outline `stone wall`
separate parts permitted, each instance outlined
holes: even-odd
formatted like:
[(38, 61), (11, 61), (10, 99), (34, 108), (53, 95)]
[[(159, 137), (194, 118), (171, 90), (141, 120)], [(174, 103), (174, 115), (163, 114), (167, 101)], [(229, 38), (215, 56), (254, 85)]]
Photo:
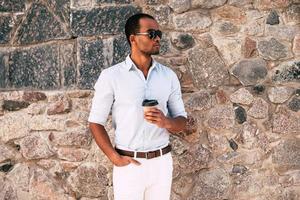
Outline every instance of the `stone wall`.
[[(184, 101), (189, 117), (187, 130), (170, 138), (173, 146), (174, 174), (171, 200), (300, 200), (300, 12), (300, 0), (118, 0), (0, 0), (0, 199), (18, 200), (39, 199), (65, 199), (96, 200), (113, 199), (112, 184), (112, 165), (96, 145), (87, 127), (87, 119), (93, 95), (93, 86), (102, 69), (123, 60), (130, 50), (123, 34), (124, 20), (134, 13), (141, 11), (154, 15), (164, 31), (161, 55), (154, 58), (175, 70), (181, 82)], [(110, 117), (106, 127), (113, 141), (113, 131)]]

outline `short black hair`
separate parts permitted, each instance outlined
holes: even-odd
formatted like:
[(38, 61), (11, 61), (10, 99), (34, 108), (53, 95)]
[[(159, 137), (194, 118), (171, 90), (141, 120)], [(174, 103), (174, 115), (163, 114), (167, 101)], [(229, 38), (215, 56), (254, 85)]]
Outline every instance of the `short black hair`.
[(133, 15), (127, 19), (125, 26), (125, 32), (127, 40), (130, 46), (131, 46), (130, 40), (129, 39), (130, 35), (138, 33), (140, 28), (139, 20), (143, 18), (149, 18), (154, 20), (156, 19), (152, 16), (148, 14), (142, 13), (138, 13), (134, 15)]

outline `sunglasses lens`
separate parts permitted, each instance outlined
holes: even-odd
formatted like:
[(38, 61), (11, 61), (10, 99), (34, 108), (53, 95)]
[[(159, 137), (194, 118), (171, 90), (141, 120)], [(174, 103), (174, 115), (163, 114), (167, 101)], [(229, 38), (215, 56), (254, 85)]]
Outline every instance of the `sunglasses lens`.
[(154, 39), (158, 36), (160, 39), (162, 36), (162, 32), (159, 30), (153, 30), (149, 31), (149, 37), (150, 39)]

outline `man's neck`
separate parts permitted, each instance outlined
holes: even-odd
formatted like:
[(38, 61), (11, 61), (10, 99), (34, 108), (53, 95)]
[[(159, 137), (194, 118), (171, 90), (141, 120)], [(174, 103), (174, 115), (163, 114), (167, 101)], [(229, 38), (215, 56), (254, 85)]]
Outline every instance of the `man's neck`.
[(131, 59), (140, 70), (144, 72), (149, 70), (150, 67), (152, 63), (152, 59), (151, 56), (149, 56), (133, 53), (135, 52), (131, 52), (130, 57)]

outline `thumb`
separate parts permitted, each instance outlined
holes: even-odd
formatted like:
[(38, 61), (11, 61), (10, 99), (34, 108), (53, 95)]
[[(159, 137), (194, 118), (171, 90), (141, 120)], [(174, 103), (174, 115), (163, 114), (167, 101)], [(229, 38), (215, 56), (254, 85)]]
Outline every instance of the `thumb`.
[(130, 162), (136, 165), (140, 165), (142, 164), (138, 161), (132, 158), (130, 158)]

